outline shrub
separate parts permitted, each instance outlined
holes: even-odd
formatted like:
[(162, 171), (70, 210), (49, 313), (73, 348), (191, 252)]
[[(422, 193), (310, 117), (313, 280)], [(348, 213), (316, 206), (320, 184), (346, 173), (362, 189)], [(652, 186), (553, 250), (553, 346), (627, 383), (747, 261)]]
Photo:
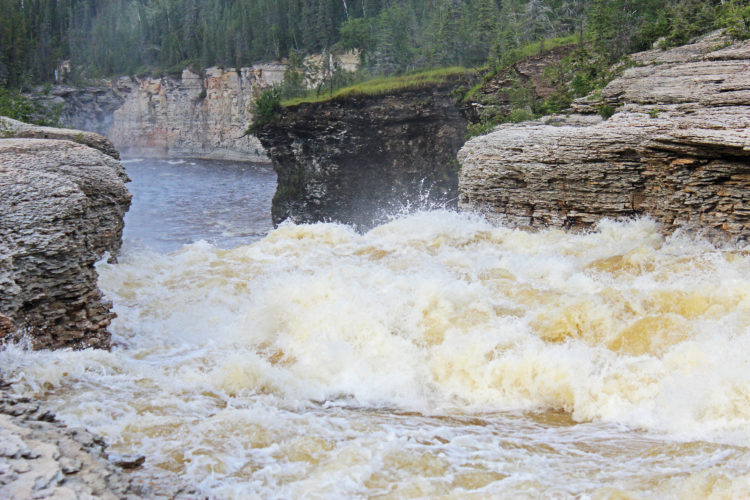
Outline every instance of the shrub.
[(264, 90), (256, 97), (252, 111), (254, 116), (254, 121), (251, 128), (255, 129), (273, 120), (278, 114), (281, 108), (281, 92), (279, 86), (274, 86)]
[(598, 108), (598, 112), (601, 117), (605, 120), (606, 120), (611, 117), (615, 113), (615, 109), (612, 105), (606, 104), (601, 104)]
[(45, 107), (39, 103), (31, 100), (15, 90), (0, 88), (0, 115), (25, 122), (39, 125), (52, 126), (59, 126), (59, 118), (62, 111), (62, 104), (54, 106), (50, 109)]
[(529, 109), (525, 108), (516, 108), (511, 111), (508, 116), (508, 121), (513, 123), (517, 123), (525, 121), (533, 120), (535, 117), (533, 113)]

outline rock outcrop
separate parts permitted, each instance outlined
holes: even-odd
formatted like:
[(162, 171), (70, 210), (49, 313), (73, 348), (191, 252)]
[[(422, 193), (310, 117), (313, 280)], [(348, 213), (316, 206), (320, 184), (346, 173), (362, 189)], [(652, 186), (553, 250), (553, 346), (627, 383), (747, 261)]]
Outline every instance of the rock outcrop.
[(119, 160), (119, 153), (107, 138), (97, 133), (90, 132), (74, 129), (60, 128), (32, 125), (16, 120), (0, 116), (0, 138), (5, 139), (9, 138), (46, 139), (56, 139), (72, 141), (98, 150), (107, 155), (115, 159)]
[(34, 348), (85, 347), (109, 348), (110, 336), (107, 328), (113, 316), (97, 285), (97, 275), (94, 264), (106, 254), (114, 257), (120, 248), (124, 214), (129, 207), (131, 196), (124, 184), (128, 179), (123, 168), (115, 158), (103, 152), (116, 153), (105, 138), (85, 133), (27, 126), (16, 130), (19, 135), (30, 137), (64, 137), (73, 132), (75, 140), (101, 146), (98, 150), (69, 140), (8, 138), (0, 140), (0, 315), (7, 316), (17, 330), (12, 336), (27, 334)]
[(72, 499), (95, 498), (103, 499), (176, 498), (195, 498), (199, 496), (197, 491), (179, 484), (177, 480), (166, 473), (159, 473), (149, 470), (126, 471), (127, 467), (143, 463), (144, 457), (131, 457), (127, 459), (107, 454), (105, 442), (99, 437), (83, 429), (67, 428), (42, 406), (27, 399), (14, 397), (5, 391), (0, 391), (0, 498), (11, 500), (40, 499)]
[(426, 203), (455, 204), (457, 192), (457, 165), (454, 156), (465, 140), (467, 120), (460, 112), (451, 93), (458, 83), (454, 81), (431, 88), (406, 90), (383, 96), (353, 96), (320, 103), (307, 103), (282, 109), (280, 116), (256, 132), (272, 160), (279, 179), (272, 207), (272, 218), (275, 225), (287, 218), (299, 222), (334, 221), (367, 228), (384, 219), (387, 215), (408, 205), (415, 206)]
[(78, 87), (67, 85), (54, 85), (49, 88), (39, 87), (28, 97), (38, 102), (48, 109), (54, 112), (59, 111), (59, 121), (67, 127), (78, 130), (94, 132), (103, 135), (107, 135), (113, 123), (114, 111), (120, 108), (124, 101), (123, 91), (128, 89), (119, 89), (109, 81), (103, 81), (101, 85), (93, 86)]
[[(461, 209), (482, 211), (492, 218), (519, 226), (534, 227), (547, 226), (590, 227), (603, 217), (616, 218), (647, 214), (662, 222), (666, 230), (678, 226), (693, 226), (713, 236), (747, 239), (750, 233), (750, 41), (727, 46), (714, 36), (700, 42), (668, 51), (650, 51), (632, 56), (637, 65), (603, 89), (599, 102), (591, 98), (577, 101), (572, 109), (580, 114), (567, 117), (549, 117), (538, 122), (499, 126), (493, 133), (470, 140), (457, 155), (462, 166), (459, 184)], [(605, 122), (592, 115), (603, 102), (620, 111)]]
[(143, 155), (163, 157), (191, 157), (245, 161), (268, 161), (262, 146), (254, 136), (244, 134), (252, 121), (251, 108), (257, 88), (281, 82), (285, 66), (279, 63), (236, 69), (207, 68), (202, 76), (186, 68), (179, 78), (170, 77), (122, 78), (115, 82), (117, 89), (125, 98), (121, 107), (114, 112), (113, 124), (107, 136), (124, 155)]

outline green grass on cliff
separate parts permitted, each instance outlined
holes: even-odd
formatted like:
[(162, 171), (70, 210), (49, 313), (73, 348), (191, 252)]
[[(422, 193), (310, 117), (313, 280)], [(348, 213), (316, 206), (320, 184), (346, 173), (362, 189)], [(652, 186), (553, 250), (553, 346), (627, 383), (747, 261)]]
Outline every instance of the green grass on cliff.
[(469, 75), (473, 71), (463, 67), (447, 67), (394, 77), (380, 78), (369, 80), (335, 90), (331, 92), (327, 90), (313, 91), (304, 96), (281, 101), (281, 105), (286, 107), (298, 105), (304, 103), (314, 103), (359, 96), (367, 96), (382, 95), (412, 89), (417, 89), (435, 86), (445, 83), (462, 75)]
[(527, 44), (507, 52), (503, 56), (491, 70), (486, 72), (482, 80), (481, 80), (464, 95), (463, 102), (469, 102), (476, 99), (479, 92), (485, 84), (501, 71), (509, 69), (515, 64), (525, 59), (542, 54), (546, 52), (560, 47), (571, 46), (579, 43), (579, 37), (576, 33), (563, 37), (550, 38), (543, 40)]

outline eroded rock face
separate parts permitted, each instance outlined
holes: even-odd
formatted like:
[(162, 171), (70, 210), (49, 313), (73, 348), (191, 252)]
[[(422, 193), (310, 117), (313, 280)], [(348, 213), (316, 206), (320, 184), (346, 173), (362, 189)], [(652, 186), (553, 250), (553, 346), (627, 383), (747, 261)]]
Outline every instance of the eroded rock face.
[(278, 63), (238, 69), (208, 68), (202, 76), (185, 69), (180, 78), (169, 77), (121, 78), (114, 84), (125, 98), (121, 107), (114, 112), (113, 124), (107, 135), (124, 155), (140, 155), (167, 157), (193, 157), (247, 161), (268, 161), (262, 146), (254, 136), (244, 134), (252, 121), (251, 107), (257, 88), (281, 82), (285, 65)]
[(113, 113), (124, 103), (124, 98), (121, 93), (123, 89), (118, 89), (108, 81), (103, 81), (101, 85), (96, 86), (76, 87), (68, 85), (55, 85), (47, 89), (40, 87), (27, 97), (37, 101), (50, 110), (60, 110), (59, 120), (62, 124), (73, 129), (94, 132), (106, 136), (109, 132), (113, 122)]
[[(551, 117), (538, 122), (501, 126), (492, 133), (469, 141), (457, 155), (462, 167), (460, 179), (460, 205), (463, 209), (484, 211), (488, 216), (514, 225), (533, 227), (545, 226), (590, 227), (603, 217), (625, 217), (647, 213), (663, 223), (666, 230), (677, 225), (695, 227), (710, 234), (745, 240), (750, 234), (750, 41), (722, 48), (715, 38), (669, 51), (651, 51), (633, 56), (642, 66), (631, 68), (602, 91), (602, 100), (621, 109), (607, 121), (575, 115), (569, 118)], [(594, 112), (592, 100), (581, 100), (573, 106), (580, 113)]]
[(367, 229), (408, 204), (417, 205), (427, 202), (449, 205), (455, 204), (457, 181), (456, 153), (465, 140), (467, 120), (460, 112), (451, 94), (452, 84), (436, 88), (404, 91), (393, 95), (350, 98), (286, 108), (276, 120), (262, 128), (257, 134), (272, 159), (279, 180), (272, 207), (272, 217), (275, 225), (288, 218), (297, 222), (336, 221)]
[(117, 160), (99, 150), (66, 140), (13, 138), (0, 140), (0, 314), (7, 316), (18, 330), (14, 335), (27, 333), (34, 348), (85, 347), (109, 348), (110, 336), (107, 328), (113, 316), (97, 285), (97, 274), (93, 265), (107, 253), (114, 257), (120, 248), (124, 214), (129, 207), (131, 196), (124, 184), (128, 179), (123, 168)]

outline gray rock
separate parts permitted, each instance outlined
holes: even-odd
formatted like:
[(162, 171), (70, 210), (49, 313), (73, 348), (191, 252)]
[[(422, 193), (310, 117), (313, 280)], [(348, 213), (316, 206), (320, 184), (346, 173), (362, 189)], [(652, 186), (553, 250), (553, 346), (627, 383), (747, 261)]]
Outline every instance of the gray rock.
[[(129, 207), (131, 196), (124, 184), (128, 179), (120, 163), (112, 157), (90, 147), (64, 140), (42, 139), (1, 139), (0, 144), (0, 313), (11, 319), (19, 332), (28, 334), (35, 348), (84, 347), (109, 347), (110, 335), (106, 329), (113, 316), (97, 285), (97, 274), (93, 265), (105, 255), (115, 256), (120, 248), (124, 214)], [(73, 132), (51, 129), (50, 135), (65, 136)], [(34, 134), (46, 133), (45, 129), (19, 128)]]
[(37, 410), (33, 410), (22, 400), (15, 397), (4, 390), (0, 390), (0, 498), (24, 500), (30, 498), (69, 499), (94, 498), (108, 499), (137, 498), (201, 498), (197, 490), (180, 482), (174, 474), (142, 468), (134, 472), (126, 472), (107, 460), (106, 447), (101, 439), (81, 429), (70, 429), (55, 419), (51, 421), (38, 421)]
[(107, 155), (115, 159), (119, 159), (119, 154), (110, 140), (100, 134), (79, 130), (31, 125), (23, 122), (0, 116), (0, 138), (4, 139), (13, 138), (56, 139), (66, 140), (85, 145), (98, 150)]
[(38, 102), (46, 108), (53, 112), (60, 111), (59, 121), (67, 127), (107, 135), (112, 124), (115, 110), (122, 106), (124, 98), (120, 90), (107, 81), (103, 81), (101, 85), (95, 86), (77, 87), (66, 85), (55, 85), (49, 88), (39, 87), (26, 97)]
[(375, 96), (353, 96), (326, 102), (305, 104), (284, 109), (278, 118), (262, 127), (257, 134), (272, 159), (278, 178), (278, 185), (272, 206), (272, 222), (278, 223), (288, 218), (297, 222), (335, 221), (354, 225), (364, 229), (386, 220), (390, 212), (398, 211), (407, 204), (418, 206), (432, 202), (454, 206), (457, 193), (457, 167), (455, 155), (465, 139), (468, 122), (455, 102), (452, 91), (461, 82), (451, 81), (440, 87), (399, 91), (389, 95)]
[[(461, 208), (483, 211), (488, 217), (523, 227), (590, 227), (603, 217), (628, 217), (647, 213), (663, 223), (665, 229), (680, 226), (695, 227), (713, 236), (747, 240), (750, 230), (750, 41), (722, 47), (715, 38), (669, 51), (653, 51), (633, 56), (642, 66), (631, 68), (601, 91), (602, 100), (622, 110), (608, 120), (586, 126), (584, 117), (572, 117), (575, 127), (559, 120), (553, 126), (534, 123), (501, 126), (491, 133), (468, 141), (457, 156), (462, 167), (459, 183)], [(586, 100), (578, 102), (578, 110), (587, 111)]]

